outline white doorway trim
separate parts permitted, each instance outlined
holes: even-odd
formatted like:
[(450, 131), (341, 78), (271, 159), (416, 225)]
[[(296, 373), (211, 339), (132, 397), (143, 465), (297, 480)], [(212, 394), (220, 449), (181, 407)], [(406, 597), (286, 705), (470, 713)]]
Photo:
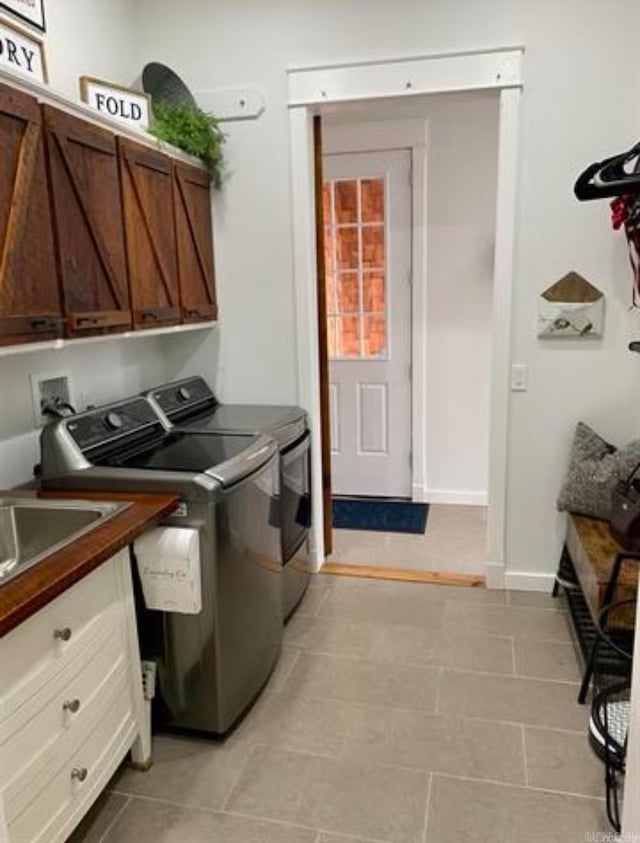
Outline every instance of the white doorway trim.
[(427, 500), (426, 432), (427, 424), (426, 401), (426, 326), (427, 241), (427, 154), (428, 124), (427, 120), (400, 119), (394, 120), (341, 123), (325, 128), (323, 135), (323, 154), (374, 152), (403, 148), (411, 151), (411, 214), (412, 237), (411, 242), (411, 327), (412, 331), (411, 352), (412, 373), (411, 378), (411, 488), (413, 501), (422, 502)]
[(487, 585), (493, 588), (504, 588), (506, 509), (507, 456), (511, 333), (511, 307), (520, 106), (522, 90), (521, 68), (523, 49), (519, 47), (364, 63), (288, 70), (294, 275), (296, 306), (298, 370), (298, 401), (309, 413), (312, 436), (313, 503), (311, 549), (313, 563), (318, 570), (324, 562), (323, 514), (321, 457), (318, 318), (316, 291), (315, 214), (312, 117), (326, 104), (393, 97), (403, 97), (446, 92), (495, 89), (500, 90), (500, 109), (493, 312), (493, 344), (491, 372)]

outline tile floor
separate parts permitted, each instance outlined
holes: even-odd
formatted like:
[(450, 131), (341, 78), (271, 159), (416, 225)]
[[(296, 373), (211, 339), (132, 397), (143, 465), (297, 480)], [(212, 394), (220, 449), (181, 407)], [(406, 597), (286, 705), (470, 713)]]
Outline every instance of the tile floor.
[(223, 742), (156, 736), (154, 767), (146, 774), (123, 768), (73, 838), (75, 843), (366, 843), (583, 843), (586, 833), (605, 830), (601, 768), (586, 741), (587, 710), (576, 703), (578, 671), (563, 607), (547, 596), (323, 576), (317, 576), (298, 612), (287, 627), (282, 658), (264, 694), (233, 735)]
[(431, 504), (429, 510), (425, 534), (406, 534), (348, 530), (334, 530), (334, 551), (329, 561), (344, 563), (391, 567), (414, 570), (480, 574), (484, 572), (486, 549), (486, 508), (479, 506), (466, 506)]

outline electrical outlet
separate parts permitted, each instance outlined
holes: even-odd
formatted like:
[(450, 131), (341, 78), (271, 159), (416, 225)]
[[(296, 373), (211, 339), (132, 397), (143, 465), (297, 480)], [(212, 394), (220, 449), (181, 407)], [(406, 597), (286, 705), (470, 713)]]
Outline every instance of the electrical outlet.
[(58, 403), (73, 406), (70, 375), (67, 371), (30, 376), (31, 384), (34, 420), (37, 427), (41, 426), (51, 419), (43, 413), (43, 408), (48, 404)]

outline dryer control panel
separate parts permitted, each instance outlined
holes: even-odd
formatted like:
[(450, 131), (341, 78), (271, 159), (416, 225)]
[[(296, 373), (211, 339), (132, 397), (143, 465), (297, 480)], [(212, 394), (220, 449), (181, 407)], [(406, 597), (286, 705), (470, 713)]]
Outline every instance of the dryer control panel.
[(214, 394), (204, 379), (200, 377), (193, 377), (158, 388), (151, 392), (150, 396), (157, 405), (168, 418), (173, 421), (186, 416), (215, 408), (218, 403)]

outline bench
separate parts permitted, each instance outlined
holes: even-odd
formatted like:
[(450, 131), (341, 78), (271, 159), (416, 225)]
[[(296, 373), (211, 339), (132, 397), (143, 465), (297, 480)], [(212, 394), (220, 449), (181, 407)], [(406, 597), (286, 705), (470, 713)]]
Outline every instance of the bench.
[(567, 521), (567, 532), (553, 592), (556, 597), (560, 587), (564, 588), (575, 633), (585, 661), (585, 671), (579, 697), (580, 703), (584, 703), (594, 672), (614, 675), (629, 674), (629, 662), (621, 653), (616, 651), (616, 645), (628, 653), (635, 623), (635, 608), (631, 602), (612, 610), (606, 617), (606, 632), (614, 646), (601, 637), (600, 622), (602, 613), (612, 602), (634, 601), (637, 595), (640, 554), (625, 551), (611, 536), (608, 522), (583, 516), (569, 514)]

